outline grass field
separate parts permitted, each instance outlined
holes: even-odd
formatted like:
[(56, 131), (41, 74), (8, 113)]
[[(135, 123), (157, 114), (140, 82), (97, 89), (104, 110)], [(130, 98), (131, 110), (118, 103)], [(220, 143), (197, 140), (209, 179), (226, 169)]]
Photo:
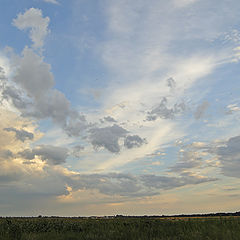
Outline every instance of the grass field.
[(193, 240), (240, 240), (240, 217), (213, 217), (183, 218), (179, 217), (169, 218), (129, 218), (125, 217), (108, 219), (93, 219), (71, 218), (45, 218), (4, 218), (0, 219), (0, 239), (3, 240), (55, 240), (75, 240), (79, 239), (88, 240), (121, 240), (119, 239), (128, 240)]

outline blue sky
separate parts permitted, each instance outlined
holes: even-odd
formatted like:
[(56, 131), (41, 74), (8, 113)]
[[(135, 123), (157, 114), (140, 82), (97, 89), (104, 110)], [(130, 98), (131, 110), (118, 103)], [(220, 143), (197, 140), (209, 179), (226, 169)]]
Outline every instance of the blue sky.
[(240, 194), (239, 184), (240, 104), (239, 92), (240, 26), (239, 15), (240, 5), (237, 0), (208, 1), (204, 0), (137, 1), (121, 0), (114, 1), (54, 0), (2, 0), (0, 12), (0, 117), (0, 165), (0, 207), (2, 215), (62, 215), (66, 216), (127, 214), (131, 215), (193, 213), (204, 212), (237, 211)]

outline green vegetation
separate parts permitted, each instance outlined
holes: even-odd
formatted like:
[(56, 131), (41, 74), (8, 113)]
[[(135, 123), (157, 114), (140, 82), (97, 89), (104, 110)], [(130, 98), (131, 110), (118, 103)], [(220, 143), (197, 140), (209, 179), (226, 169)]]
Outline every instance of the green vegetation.
[(159, 218), (128, 218), (126, 217), (107, 219), (60, 218), (50, 218), (41, 217), (37, 218), (0, 218), (0, 240), (78, 240), (121, 240), (119, 239), (128, 240), (199, 240), (240, 240), (240, 217), (200, 218), (167, 218), (163, 219)]

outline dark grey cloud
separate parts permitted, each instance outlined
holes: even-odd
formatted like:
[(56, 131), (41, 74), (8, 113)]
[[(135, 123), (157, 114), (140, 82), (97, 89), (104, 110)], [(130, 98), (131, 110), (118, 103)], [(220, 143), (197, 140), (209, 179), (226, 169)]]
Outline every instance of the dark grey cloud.
[(3, 103), (4, 99), (5, 100), (12, 103), (16, 108), (22, 109), (26, 108), (26, 103), (24, 99), (23, 98), (23, 91), (21, 91), (15, 87), (13, 86), (9, 86), (8, 84), (8, 80), (5, 75), (4, 69), (0, 66), (0, 94), (1, 98), (0, 99), (0, 103)]
[(6, 160), (9, 159), (13, 158), (13, 153), (9, 150), (1, 150), (0, 153), (0, 159)]
[(52, 165), (56, 165), (61, 164), (66, 162), (66, 158), (68, 157), (68, 149), (63, 147), (58, 147), (50, 145), (40, 145), (32, 149), (27, 149), (19, 153), (20, 156), (27, 160), (32, 160), (36, 157), (34, 156), (38, 156), (40, 157), (42, 161), (46, 161), (48, 164)]
[(2, 101), (5, 100), (9, 102), (10, 101), (14, 106), (15, 107), (20, 110), (25, 111), (25, 109), (30, 107), (31, 103), (29, 102), (27, 102), (26, 98), (23, 97), (24, 93), (18, 89), (13, 86), (4, 86), (6, 87), (2, 88)]
[(199, 105), (194, 113), (194, 115), (195, 119), (199, 119), (203, 117), (204, 116), (207, 109), (208, 109), (209, 105), (208, 101), (205, 101)]
[(172, 78), (167, 79), (167, 86), (172, 90), (174, 90), (176, 86), (176, 84), (175, 80), (171, 77)]
[(89, 130), (90, 136), (89, 136), (91, 143), (96, 149), (102, 147), (106, 148), (108, 150), (113, 153), (118, 153), (120, 150), (119, 140), (120, 138), (124, 138), (127, 135), (128, 131), (121, 127), (115, 124), (113, 126), (101, 128), (93, 128)]
[(157, 175), (145, 175), (141, 176), (141, 179), (147, 187), (166, 190), (175, 188), (187, 185), (198, 184), (206, 182), (214, 181), (218, 180), (215, 178), (211, 178), (200, 176), (202, 177), (196, 176), (194, 176), (189, 173), (185, 173), (178, 177), (156, 176)]
[(88, 124), (86, 118), (83, 114), (81, 114), (76, 111), (72, 110), (69, 115), (63, 127), (66, 132), (69, 136), (73, 136), (77, 137), (80, 136), (83, 131), (87, 129), (92, 125), (90, 124)]
[(116, 195), (136, 197), (141, 196), (149, 196), (159, 194), (163, 190), (168, 190), (187, 185), (198, 184), (211, 181), (215, 181), (218, 179), (199, 176), (193, 176), (189, 173), (186, 173), (177, 177), (162, 176), (152, 175), (145, 175), (135, 176), (130, 174), (118, 173), (107, 173), (105, 174), (78, 174), (73, 177), (67, 177), (66, 180), (68, 184), (75, 190), (82, 189), (96, 189), (100, 192), (104, 194), (111, 195)]
[(8, 183), (18, 181), (20, 180), (20, 177), (18, 173), (17, 175), (15, 171), (15, 173), (13, 172), (7, 172), (5, 173), (0, 171), (0, 182), (1, 184), (6, 183)]
[(140, 147), (141, 146), (145, 143), (146, 143), (146, 139), (143, 139), (137, 135), (131, 135), (127, 136), (124, 140), (124, 146), (129, 149), (136, 147)]
[(104, 116), (104, 120), (108, 122), (117, 122), (113, 117), (109, 116), (105, 117)]
[(175, 165), (170, 168), (170, 171), (179, 172), (183, 172), (189, 169), (196, 167), (201, 167), (203, 164), (211, 167), (212, 166), (216, 167), (216, 165), (212, 165), (212, 163), (208, 163), (201, 157), (201, 153), (212, 155), (216, 157), (220, 163), (219, 167), (223, 175), (231, 177), (235, 177), (240, 178), (240, 136), (236, 136), (228, 139), (229, 140), (206, 143), (202, 144), (194, 143), (186, 145), (183, 153), (181, 153), (180, 159)]
[(129, 174), (107, 173), (109, 174), (81, 174), (74, 176), (74, 179), (68, 179), (68, 183), (74, 188), (72, 189), (96, 189), (100, 192), (104, 194), (111, 195), (115, 195), (117, 194), (123, 196), (131, 196), (135, 195), (140, 192), (141, 192), (141, 187), (138, 183), (136, 178), (133, 176)]
[(166, 97), (163, 97), (159, 105), (149, 112), (148, 113), (146, 121), (153, 121), (157, 119), (157, 118), (168, 119), (172, 119), (176, 116), (175, 115), (183, 112), (186, 110), (186, 106), (184, 102), (174, 104), (174, 106), (170, 108), (166, 105), (168, 105), (168, 101)]
[(240, 178), (240, 136), (230, 138), (228, 141), (225, 142), (225, 146), (221, 146), (213, 149), (212, 150), (211, 152), (215, 152), (217, 154), (219, 161), (220, 159), (221, 165), (222, 173), (227, 176)]
[(0, 66), (0, 80), (2, 81), (6, 80), (5, 73), (4, 69), (2, 69), (4, 68)]
[(15, 128), (11, 127), (9, 128), (4, 128), (5, 131), (11, 132), (15, 132), (16, 136), (16, 139), (21, 141), (23, 142), (28, 139), (29, 140), (33, 140), (34, 136), (34, 134), (30, 132), (23, 130), (24, 129), (19, 130)]

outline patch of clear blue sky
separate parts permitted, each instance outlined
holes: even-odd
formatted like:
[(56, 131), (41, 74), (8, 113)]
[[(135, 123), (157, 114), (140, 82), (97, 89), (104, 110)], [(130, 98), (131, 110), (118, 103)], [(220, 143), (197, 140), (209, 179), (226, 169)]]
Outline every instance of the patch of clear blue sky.
[(4, 0), (1, 4), (0, 15), (0, 27), (1, 37), (0, 48), (2, 49), (7, 46), (12, 47), (17, 54), (20, 54), (23, 49), (26, 45), (31, 46), (31, 42), (28, 36), (27, 32), (21, 31), (12, 25), (12, 20), (16, 17), (18, 13), (24, 13), (26, 9), (33, 7), (41, 9), (44, 17), (48, 16), (50, 20), (49, 28), (51, 32), (46, 39), (44, 47), (45, 51), (43, 53), (45, 61), (51, 65), (56, 84), (55, 87), (64, 93), (74, 107), (80, 105), (93, 108), (98, 107), (99, 103), (94, 98), (88, 94), (80, 94), (81, 90), (86, 89), (100, 89), (105, 87), (108, 78), (108, 74), (104, 66), (101, 61), (98, 50), (105, 37), (104, 31), (105, 27), (104, 16), (98, 1), (59, 1), (60, 5), (51, 4), (38, 0), (31, 1), (27, 0), (12, 0), (10, 6), (8, 1)]
[(45, 54), (47, 63), (48, 61), (52, 66), (52, 70), (55, 76), (57, 88), (65, 93), (69, 100), (75, 105), (82, 105), (92, 107), (97, 107), (98, 103), (94, 99), (86, 94), (80, 94), (83, 89), (105, 88), (108, 75), (101, 61), (98, 51), (101, 44), (105, 37), (104, 30), (105, 29), (104, 16), (99, 5), (99, 1), (71, 1), (73, 5), (70, 7), (65, 2), (60, 6), (54, 6), (58, 8), (53, 16), (49, 15), (52, 23), (50, 24), (51, 34), (48, 39)]

